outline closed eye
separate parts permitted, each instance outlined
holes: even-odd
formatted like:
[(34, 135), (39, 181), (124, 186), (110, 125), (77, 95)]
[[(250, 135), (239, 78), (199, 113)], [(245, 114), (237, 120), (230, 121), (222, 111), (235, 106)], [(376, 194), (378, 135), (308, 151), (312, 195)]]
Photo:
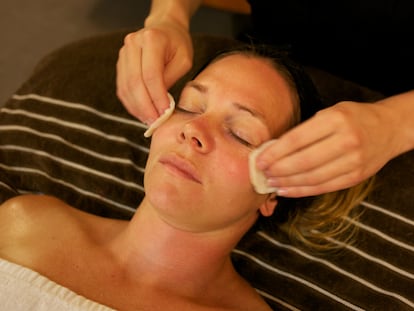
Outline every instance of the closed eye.
[(175, 111), (179, 112), (188, 113), (194, 113), (190, 111), (182, 108), (183, 107), (176, 106), (175, 109)]
[(250, 148), (253, 148), (253, 145), (248, 141), (240, 135), (238, 134), (234, 131), (230, 129), (228, 129), (228, 132), (231, 137), (240, 143)]
[(179, 112), (193, 114), (197, 114), (202, 113), (202, 111), (195, 107), (184, 107), (181, 105), (177, 105), (175, 108), (176, 111)]

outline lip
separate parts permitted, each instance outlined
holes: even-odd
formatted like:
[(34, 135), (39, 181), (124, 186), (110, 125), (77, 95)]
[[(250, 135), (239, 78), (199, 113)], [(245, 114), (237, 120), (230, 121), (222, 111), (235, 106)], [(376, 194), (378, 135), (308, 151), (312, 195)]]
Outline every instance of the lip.
[(194, 165), (188, 160), (178, 155), (174, 154), (170, 154), (162, 157), (159, 162), (165, 166), (171, 171), (185, 178), (201, 184), (201, 179)]

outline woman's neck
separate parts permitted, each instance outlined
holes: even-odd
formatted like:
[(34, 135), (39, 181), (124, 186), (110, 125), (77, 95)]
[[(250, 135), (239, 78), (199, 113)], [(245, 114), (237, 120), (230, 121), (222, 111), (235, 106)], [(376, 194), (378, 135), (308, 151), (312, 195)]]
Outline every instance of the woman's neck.
[(209, 287), (214, 287), (234, 281), (237, 276), (232, 266), (229, 254), (243, 233), (242, 230), (229, 229), (215, 232), (194, 233), (178, 229), (165, 222), (149, 204), (145, 199), (126, 228), (111, 244), (111, 248), (121, 265), (128, 273), (131, 280), (137, 280), (162, 289), (177, 291), (184, 296), (206, 296)]

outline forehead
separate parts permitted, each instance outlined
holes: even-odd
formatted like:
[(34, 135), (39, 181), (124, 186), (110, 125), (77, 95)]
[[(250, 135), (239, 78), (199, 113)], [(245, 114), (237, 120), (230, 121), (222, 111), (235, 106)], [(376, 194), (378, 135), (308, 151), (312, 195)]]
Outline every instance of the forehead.
[(270, 60), (256, 56), (237, 54), (226, 56), (215, 61), (206, 67), (194, 80), (199, 82), (208, 88), (220, 93), (223, 98), (231, 100), (245, 104), (258, 111), (264, 116), (271, 132), (276, 135), (289, 123), (292, 115), (294, 102), (291, 88), (283, 76), (277, 70), (273, 65)]

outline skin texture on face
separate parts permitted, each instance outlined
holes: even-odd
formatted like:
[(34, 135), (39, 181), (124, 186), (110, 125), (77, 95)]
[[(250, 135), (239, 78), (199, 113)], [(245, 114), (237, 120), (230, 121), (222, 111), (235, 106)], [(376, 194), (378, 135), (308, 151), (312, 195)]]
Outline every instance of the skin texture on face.
[(175, 227), (190, 231), (201, 232), (235, 228), (243, 228), (247, 230), (256, 221), (259, 211), (266, 216), (272, 213), (276, 203), (273, 195), (260, 195), (255, 192), (250, 182), (248, 167), (248, 156), (250, 152), (264, 142), (279, 135), (293, 112), (293, 102), (290, 89), (282, 77), (266, 59), (242, 55), (231, 55), (218, 60), (211, 64), (184, 88), (174, 114), (154, 132), (144, 183), (148, 201), (165, 220)]

